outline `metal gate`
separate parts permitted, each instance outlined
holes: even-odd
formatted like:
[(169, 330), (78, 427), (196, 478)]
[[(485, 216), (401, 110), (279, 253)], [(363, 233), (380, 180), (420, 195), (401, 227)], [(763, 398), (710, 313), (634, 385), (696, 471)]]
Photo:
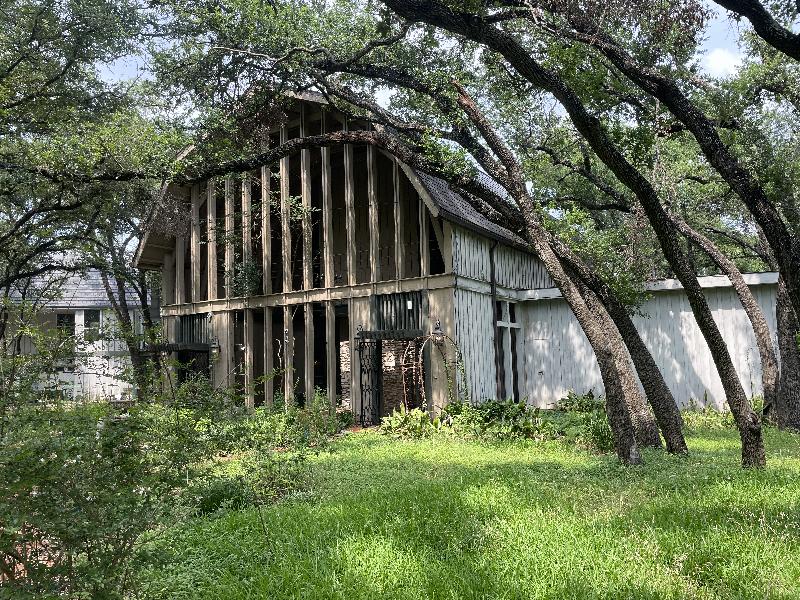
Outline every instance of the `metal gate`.
[(361, 400), (359, 419), (361, 426), (376, 425), (380, 423), (382, 394), (382, 354), (381, 341), (377, 339), (370, 339), (364, 336), (360, 331), (357, 338), (360, 368)]

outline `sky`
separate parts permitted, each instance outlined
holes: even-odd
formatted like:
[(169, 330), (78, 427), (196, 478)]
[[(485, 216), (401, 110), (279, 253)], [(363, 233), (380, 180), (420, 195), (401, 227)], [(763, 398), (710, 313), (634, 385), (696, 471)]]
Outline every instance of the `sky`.
[(707, 38), (703, 46), (703, 55), (700, 60), (703, 70), (713, 77), (726, 77), (735, 73), (742, 61), (742, 56), (737, 44), (739, 26), (736, 22), (726, 18), (724, 11), (716, 6), (714, 16), (710, 22), (707, 31)]

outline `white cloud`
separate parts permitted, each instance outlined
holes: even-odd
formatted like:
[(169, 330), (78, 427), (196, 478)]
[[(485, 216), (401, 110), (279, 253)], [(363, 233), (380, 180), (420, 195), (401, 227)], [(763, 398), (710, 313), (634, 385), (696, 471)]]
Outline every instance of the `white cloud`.
[(711, 49), (709, 53), (704, 56), (702, 62), (703, 69), (710, 75), (714, 77), (727, 77), (735, 74), (742, 63), (742, 55), (737, 52), (733, 52), (725, 48), (718, 47)]

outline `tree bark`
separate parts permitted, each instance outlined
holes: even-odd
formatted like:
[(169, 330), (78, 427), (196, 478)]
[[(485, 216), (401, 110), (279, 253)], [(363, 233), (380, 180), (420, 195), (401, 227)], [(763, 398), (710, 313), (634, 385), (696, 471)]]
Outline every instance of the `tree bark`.
[[(586, 19), (573, 18), (571, 22), (580, 40), (595, 47), (623, 73), (641, 89), (663, 103), (682, 124), (691, 132), (709, 163), (723, 178), (744, 203), (760, 227), (772, 251), (796, 312), (800, 314), (800, 241), (793, 236), (774, 203), (770, 201), (760, 183), (746, 167), (742, 165), (719, 136), (714, 124), (690, 98), (686, 96), (675, 81), (663, 75), (655, 69), (643, 67), (611, 38), (599, 29), (597, 24)], [(758, 5), (759, 2), (729, 2), (740, 5)]]
[(620, 384), (624, 391), (624, 395), (634, 428), (637, 444), (642, 447), (662, 448), (658, 424), (644, 397), (641, 393), (626, 350), (623, 337), (615, 322), (599, 299), (584, 281), (576, 276), (576, 283), (586, 302), (608, 337), (608, 341), (614, 348), (615, 367), (620, 379)]
[(599, 120), (589, 113), (578, 96), (557, 74), (542, 67), (514, 37), (492, 25), (476, 14), (457, 12), (434, 0), (383, 0), (384, 4), (406, 19), (427, 23), (466, 37), (489, 48), (504, 57), (515, 70), (535, 87), (552, 93), (568, 113), (574, 125), (596, 154), (621, 182), (635, 194), (641, 203), (656, 234), (665, 256), (684, 288), (699, 327), (707, 343), (715, 363), (742, 441), (742, 466), (749, 467), (766, 465), (760, 419), (753, 410), (745, 394), (724, 341), (714, 320), (696, 276), (679, 244), (676, 232), (653, 186), (625, 157), (606, 133)]
[[(601, 324), (575, 284), (567, 274), (552, 248), (547, 242), (547, 232), (531, 218), (527, 218), (526, 236), (551, 277), (567, 302), (587, 337), (597, 359), (606, 392), (606, 409), (615, 442), (615, 449), (620, 461), (627, 465), (634, 465), (642, 462), (637, 443), (633, 420), (628, 407), (636, 402), (630, 398), (630, 387), (624, 374), (620, 372), (620, 366), (627, 358), (622, 344), (612, 344), (613, 337)], [(526, 215), (535, 215), (534, 206), (521, 206)]]
[(709, 238), (694, 229), (679, 216), (672, 214), (671, 217), (681, 233), (696, 244), (707, 254), (729, 279), (750, 321), (755, 337), (761, 361), (763, 394), (765, 407), (775, 405), (779, 374), (779, 367), (768, 322), (761, 308), (739, 270), (733, 261), (723, 254)]
[[(651, 406), (657, 423), (666, 443), (668, 452), (678, 454), (688, 454), (688, 449), (682, 430), (683, 421), (676, 402), (659, 369), (651, 353), (644, 343), (627, 310), (609, 287), (592, 272), (580, 272), (576, 274), (595, 294), (605, 307), (623, 339), (636, 369), (637, 374)], [(567, 263), (574, 271), (577, 267), (567, 258)]]
[(800, 329), (800, 322), (794, 313), (783, 281), (779, 280), (778, 285), (776, 310), (778, 334), (778, 342), (781, 359), (781, 370), (778, 391), (774, 407), (774, 420), (779, 427), (793, 430), (800, 431), (800, 353), (797, 336)]

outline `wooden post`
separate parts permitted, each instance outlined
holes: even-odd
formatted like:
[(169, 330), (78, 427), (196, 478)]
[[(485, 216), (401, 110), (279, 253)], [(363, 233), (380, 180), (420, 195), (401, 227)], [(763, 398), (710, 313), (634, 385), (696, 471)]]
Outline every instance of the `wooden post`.
[(199, 216), (200, 200), (200, 193), (199, 184), (194, 184), (191, 189), (191, 218), (190, 241), (190, 258), (191, 280), (191, 302), (197, 302), (201, 300), (200, 296), (201, 284), (201, 270), (200, 257), (201, 253), (200, 244), (200, 220)]
[(226, 298), (233, 298), (234, 255), (233, 234), (235, 228), (233, 178), (229, 175), (225, 180), (225, 288)]
[(265, 402), (268, 406), (272, 406), (274, 395), (274, 382), (272, 377), (274, 368), (273, 347), (274, 340), (272, 318), (272, 308), (266, 307), (264, 310), (264, 326), (263, 330), (264, 342), (263, 346), (264, 350), (264, 369), (265, 377), (264, 384)]
[[(262, 222), (261, 226), (262, 238), (262, 269), (263, 273), (262, 282), (262, 290), (264, 295), (272, 294), (271, 267), (272, 259), (271, 236), (271, 225), (270, 218), (271, 212), (270, 203), (271, 199), (270, 192), (270, 188), (271, 170), (266, 166), (261, 167), (261, 200), (262, 206), (261, 210)], [(269, 397), (271, 403), (271, 394)]]
[(217, 220), (215, 181), (209, 180), (207, 186), (207, 227), (208, 235), (207, 254), (208, 258), (207, 263), (208, 299), (213, 300), (217, 298), (218, 275), (217, 269), (216, 218)]
[(368, 196), (369, 243), (370, 282), (375, 282), (381, 279), (381, 274), (380, 269), (381, 265), (379, 239), (380, 235), (380, 227), (378, 211), (377, 188), (378, 184), (377, 161), (375, 146), (367, 145)]
[(313, 306), (312, 302), (303, 304), (304, 316), (304, 340), (305, 344), (304, 353), (304, 364), (305, 390), (306, 402), (310, 403), (314, 396), (315, 388), (314, 384), (315, 380), (314, 365), (314, 337)]
[(404, 279), (406, 272), (406, 254), (404, 251), (405, 225), (402, 215), (402, 175), (398, 160), (393, 161), (394, 222), (395, 240), (394, 238), (395, 261), (395, 269), (396, 279)]
[(424, 277), (430, 275), (430, 253), (428, 225), (429, 224), (427, 207), (422, 199), (423, 198), (419, 198), (420, 239), (419, 237), (420, 247), (420, 256), (421, 266), (420, 275)]
[(294, 337), (291, 306), (286, 305), (283, 307), (284, 341), (284, 386), (285, 406), (288, 408), (294, 405), (294, 370), (293, 366), (294, 354)]
[(336, 369), (337, 353), (336, 342), (335, 319), (335, 308), (333, 302), (328, 302), (325, 304), (326, 316), (326, 382), (328, 399), (334, 409), (336, 405)]
[[(356, 285), (356, 249), (355, 240), (354, 175), (353, 171), (354, 167), (353, 148), (351, 144), (345, 144), (343, 149), (345, 177), (344, 182), (346, 221), (346, 260), (348, 275), (347, 285)], [(344, 131), (348, 130), (347, 121), (344, 124)]]
[[(322, 207), (323, 229), (323, 265), (324, 283), (325, 287), (334, 287), (333, 247), (332, 210), (332, 190), (330, 148), (323, 146), (321, 150), (322, 176)], [(322, 116), (321, 131), (324, 135), (326, 131), (326, 113), (323, 109)]]
[[(312, 239), (311, 206), (311, 182), (310, 165), (311, 161), (309, 149), (302, 149), (301, 154), (301, 199), (303, 208), (302, 227), (303, 275), (303, 290), (313, 289)], [(301, 111), (300, 138), (304, 138), (308, 135), (307, 112), (305, 104), (302, 104)]]
[(244, 309), (244, 365), (245, 407), (249, 410), (254, 409), (255, 399), (254, 374), (254, 320), (253, 309)]
[(242, 236), (243, 248), (242, 257), (244, 264), (252, 260), (252, 228), (251, 199), (252, 191), (250, 174), (246, 172), (242, 174), (242, 184), (241, 182), (242, 196), (241, 200), (242, 206)]
[[(281, 231), (283, 274), (283, 287), (282, 291), (285, 293), (292, 290), (292, 271), (291, 242), (290, 217), (289, 156), (280, 159), (280, 176), (281, 216)], [(285, 125), (280, 129), (280, 141), (282, 145), (288, 141), (288, 131)]]
[(175, 304), (183, 304), (186, 302), (185, 287), (185, 238), (181, 236), (176, 237), (175, 258)]
[(162, 269), (162, 293), (163, 297), (162, 301), (163, 305), (175, 304), (175, 285), (176, 281), (175, 276), (175, 252), (169, 252), (164, 255), (164, 261)]

